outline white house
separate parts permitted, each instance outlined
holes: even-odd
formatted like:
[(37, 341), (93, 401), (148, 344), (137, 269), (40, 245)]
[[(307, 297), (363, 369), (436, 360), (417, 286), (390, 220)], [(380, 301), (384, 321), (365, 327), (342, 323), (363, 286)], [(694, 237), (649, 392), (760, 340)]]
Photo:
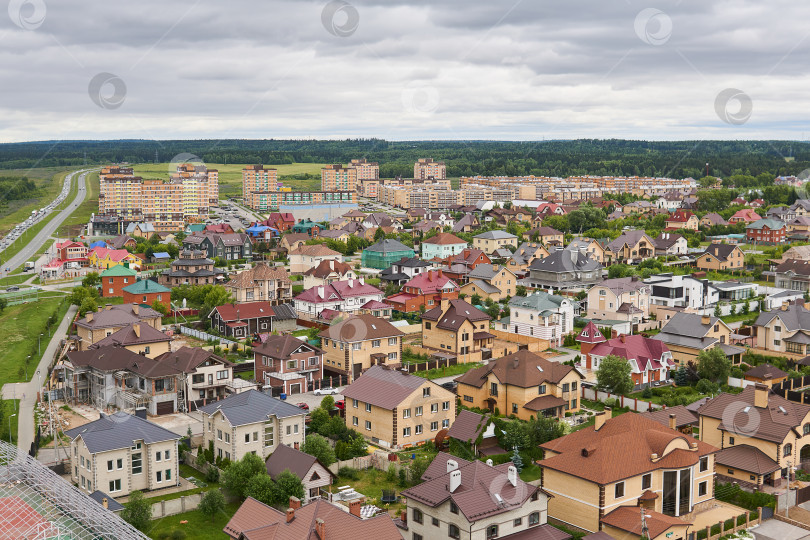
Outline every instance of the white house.
[(545, 339), (549, 341), (554, 347), (562, 344), (563, 336), (573, 330), (574, 320), (574, 308), (571, 300), (539, 290), (524, 297), (516, 296), (509, 301), (510, 315), (496, 322), (496, 328), (502, 331)]
[(353, 313), (359, 310), (365, 304), (371, 301), (381, 302), (383, 298), (383, 292), (375, 287), (365, 283), (363, 279), (349, 279), (311, 288), (303, 292), (294, 298), (295, 311), (301, 316), (309, 318), (317, 318), (324, 309), (348, 313)]
[(716, 304), (719, 300), (719, 290), (706, 280), (699, 280), (688, 275), (675, 275), (667, 273), (652, 276), (643, 282), (651, 286), (650, 297), (650, 304), (669, 307), (702, 308)]

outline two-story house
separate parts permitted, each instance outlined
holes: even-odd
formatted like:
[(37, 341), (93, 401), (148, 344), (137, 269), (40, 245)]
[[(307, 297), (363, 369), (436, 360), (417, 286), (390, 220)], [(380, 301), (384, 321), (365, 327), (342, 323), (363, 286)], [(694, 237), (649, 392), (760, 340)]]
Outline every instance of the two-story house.
[(333, 324), (319, 334), (324, 352), (324, 367), (326, 371), (340, 375), (347, 375), (350, 381), (357, 379), (365, 371), (374, 365), (401, 363), (403, 332), (387, 321), (371, 315), (354, 315)]
[(290, 272), (294, 274), (301, 274), (314, 267), (316, 267), (324, 261), (334, 260), (338, 262), (342, 261), (342, 255), (338, 252), (333, 250), (322, 244), (315, 245), (302, 245), (289, 251)]
[(87, 350), (92, 345), (122, 329), (136, 323), (146, 324), (157, 330), (162, 329), (162, 315), (156, 311), (136, 304), (119, 304), (101, 307), (95, 312), (89, 312), (83, 317), (77, 319), (75, 323), (78, 340), (77, 346), (79, 350)]
[(791, 353), (806, 356), (810, 342), (810, 311), (803, 304), (795, 303), (793, 304), (783, 304), (780, 309), (760, 313), (753, 326), (756, 343), (756, 347), (770, 351)]
[(441, 232), (430, 238), (423, 240), (421, 244), (422, 258), (428, 260), (435, 258), (442, 259), (459, 254), (468, 246), (467, 242), (450, 233), (445, 233)]
[(571, 366), (548, 360), (542, 355), (524, 349), (495, 360), (490, 360), (488, 364), (471, 370), (455, 379), (458, 384), (457, 393), (465, 406), (491, 410), (497, 414), (513, 415), (521, 419), (526, 420), (537, 415), (560, 418), (567, 412), (576, 412), (580, 410), (579, 395), (579, 385), (584, 378), (583, 374)]
[(303, 285), (305, 290), (314, 287), (327, 285), (337, 281), (343, 281), (351, 279), (357, 279), (357, 275), (350, 265), (333, 259), (322, 261), (303, 273)]
[(476, 361), (480, 361), (482, 357), (482, 349), (491, 347), (495, 337), (489, 331), (490, 316), (474, 307), (465, 301), (460, 299), (450, 300), (441, 300), (441, 304), (422, 314), (422, 347), (457, 356), (459, 361), (464, 363)]
[(184, 250), (179, 253), (178, 259), (170, 263), (170, 268), (162, 272), (158, 278), (158, 282), (162, 285), (169, 287), (173, 287), (181, 285), (202, 285), (215, 283), (217, 277), (221, 275), (223, 271), (218, 271), (215, 267), (215, 261), (207, 257), (205, 252), (200, 250)]
[(124, 327), (116, 331), (91, 345), (90, 348), (119, 347), (150, 358), (154, 358), (170, 350), (172, 337), (154, 328), (148, 324), (137, 322)]
[(451, 279), (443, 274), (443, 270), (440, 269), (436, 271), (431, 270), (417, 275), (406, 282), (399, 292), (386, 298), (385, 302), (395, 309), (404, 313), (417, 312), (422, 308), (429, 309), (439, 304), (442, 299), (457, 299), (460, 290), (458, 285)]
[(530, 264), (536, 259), (541, 259), (549, 255), (549, 251), (542, 244), (531, 242), (523, 242), (506, 262), (505, 265), (512, 273), (519, 277), (524, 277), (528, 272)]
[(699, 218), (692, 212), (685, 210), (677, 210), (666, 219), (666, 229), (685, 229), (697, 231), (699, 227)]
[(347, 427), (357, 431), (373, 443), (388, 448), (401, 448), (415, 446), (434, 439), (440, 430), (449, 428), (456, 417), (455, 394), (431, 381), (384, 365), (374, 365), (343, 390), (345, 402), (345, 419)]
[(605, 247), (596, 240), (591, 238), (583, 237), (579, 238), (575, 238), (566, 248), (568, 250), (579, 251), (583, 251), (592, 259), (604, 265), (605, 261)]
[(368, 284), (362, 278), (355, 280), (338, 281), (327, 285), (314, 287), (306, 290), (294, 298), (294, 306), (299, 317), (313, 319), (318, 317), (323, 310), (331, 310), (351, 314), (357, 312), (366, 304), (371, 301), (382, 302), (384, 293), (375, 287)]
[(636, 325), (649, 317), (650, 293), (650, 287), (637, 276), (609, 279), (590, 288), (587, 298), (587, 318), (629, 321)]
[(698, 269), (703, 270), (725, 271), (730, 270), (742, 270), (744, 267), (744, 254), (738, 245), (726, 244), (713, 244), (708, 245), (704, 252), (697, 257), (695, 265)]
[(425, 272), (434, 267), (433, 264), (416, 257), (406, 258), (394, 263), (390, 267), (383, 269), (379, 276), (381, 281), (385, 283), (392, 283), (396, 285), (401, 285), (410, 279), (421, 273)]
[(779, 220), (765, 218), (753, 222), (746, 225), (746, 238), (749, 243), (773, 245), (780, 244), (784, 242), (787, 232), (786, 224)]
[(225, 304), (214, 308), (209, 316), (211, 326), (227, 337), (244, 338), (253, 334), (268, 333), (278, 330), (279, 319), (286, 319), (290, 309), (289, 305), (283, 305), (271, 306), (269, 301), (257, 301), (237, 304)]
[(246, 453), (254, 453), (265, 459), (281, 444), (297, 449), (304, 442), (306, 411), (257, 390), (249, 390), (207, 405), (201, 408), (203, 427), (203, 448), (208, 448), (213, 441), (215, 457), (235, 461), (241, 459)]
[(549, 341), (551, 346), (558, 346), (562, 345), (564, 335), (569, 333), (573, 330), (574, 318), (574, 309), (572, 300), (543, 291), (536, 291), (523, 296), (514, 296), (509, 300), (510, 315), (502, 318), (495, 323), (496, 327), (502, 331), (517, 334), (541, 338)]
[(688, 251), (688, 243), (685, 237), (679, 234), (670, 232), (661, 232), (655, 239), (655, 252), (656, 256), (675, 255), (686, 255)]
[(732, 331), (726, 323), (717, 317), (696, 314), (692, 313), (681, 312), (674, 314), (653, 339), (663, 341), (671, 351), (674, 359), (679, 365), (684, 365), (689, 362), (696, 362), (698, 354), (702, 351), (718, 346), (734, 362), (738, 364), (745, 349), (734, 345), (730, 345)]
[(537, 259), (532, 262), (529, 268), (529, 281), (533, 287), (547, 287), (552, 289), (561, 289), (575, 287), (583, 287), (602, 281), (602, 265), (581, 250), (558, 249), (542, 259)]
[(675, 275), (671, 273), (665, 273), (652, 276), (644, 281), (650, 288), (650, 306), (680, 307), (696, 309), (715, 305), (719, 300), (719, 290), (707, 280), (698, 279), (688, 275)]
[(140, 304), (150, 306), (157, 302), (163, 306), (167, 312), (171, 312), (171, 290), (168, 288), (150, 279), (140, 279), (129, 285), (125, 286), (122, 290), (124, 303)]
[(272, 305), (288, 303), (292, 301), (292, 284), (284, 266), (271, 266), (266, 263), (262, 262), (256, 264), (253, 268), (240, 272), (232, 276), (229, 282), (224, 284), (225, 289), (231, 294), (237, 303), (259, 301), (267, 301)]
[(123, 297), (123, 288), (135, 283), (137, 279), (137, 272), (126, 265), (116, 265), (105, 270), (100, 274), (101, 284), (101, 297)]
[(500, 249), (509, 247), (510, 246), (517, 247), (517, 237), (514, 235), (501, 230), (492, 230), (477, 235), (473, 237), (473, 247), (482, 251), (487, 254), (491, 254)]
[(289, 335), (271, 335), (262, 343), (253, 348), (254, 358), (255, 378), (266, 386), (280, 388), (282, 393), (289, 395), (307, 392), (309, 383), (323, 378), (323, 362), (324, 354), (323, 350), (293, 336)]
[(499, 301), (508, 297), (512, 297), (516, 294), (517, 278), (507, 265), (480, 264), (467, 275), (467, 283), (461, 287), (461, 292), (471, 297), (478, 294), (483, 300), (490, 299), (495, 301)]
[(632, 264), (637, 263), (655, 256), (655, 241), (643, 230), (628, 230), (623, 232), (620, 236), (614, 240), (608, 243), (605, 255), (609, 257), (612, 263), (619, 263)]
[(108, 416), (102, 413), (97, 420), (66, 431), (65, 435), (70, 438), (70, 478), (86, 495), (100, 489), (113, 497), (124, 497), (135, 491), (155, 491), (163, 488), (176, 487), (179, 483), (178, 448), (179, 435), (139, 417), (120, 412)]

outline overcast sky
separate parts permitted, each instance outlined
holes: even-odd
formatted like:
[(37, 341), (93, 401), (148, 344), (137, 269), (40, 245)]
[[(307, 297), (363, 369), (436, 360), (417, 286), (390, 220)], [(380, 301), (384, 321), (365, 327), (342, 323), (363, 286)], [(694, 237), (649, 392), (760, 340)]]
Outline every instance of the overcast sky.
[(783, 0), (683, 1), (470, 0), (400, 1), (150, 0), (133, 2), (90, 0), (10, 0), (7, 17), (0, 11), (0, 141), (92, 138), (290, 138), (483, 139), (534, 140), (588, 137), (650, 139), (805, 139), (810, 134), (809, 3)]

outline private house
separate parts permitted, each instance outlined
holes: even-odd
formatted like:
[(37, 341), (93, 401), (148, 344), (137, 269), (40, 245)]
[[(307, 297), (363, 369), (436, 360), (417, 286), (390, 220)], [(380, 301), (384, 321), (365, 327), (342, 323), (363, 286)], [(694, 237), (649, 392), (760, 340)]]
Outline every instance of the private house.
[(498, 446), (494, 423), (491, 416), (484, 416), (466, 409), (461, 409), (447, 433), (447, 437), (468, 445), (475, 456), (483, 456), (506, 453), (504, 449)]
[(604, 265), (605, 260), (605, 247), (596, 240), (590, 238), (583, 237), (579, 238), (575, 238), (566, 248), (567, 250), (580, 251), (584, 251), (592, 259)]
[(564, 241), (564, 234), (560, 231), (548, 226), (542, 226), (535, 229), (533, 229), (524, 234), (529, 234), (533, 241), (536, 234), (537, 240), (545, 246), (562, 246)]
[(744, 377), (745, 380), (763, 384), (769, 387), (773, 387), (774, 384), (779, 384), (785, 382), (788, 378), (788, 373), (768, 363), (763, 363), (751, 368), (745, 372)]
[(123, 288), (135, 283), (137, 279), (137, 272), (126, 265), (117, 265), (103, 271), (100, 275), (101, 281), (101, 297), (123, 297)]
[(487, 254), (491, 254), (500, 249), (509, 247), (510, 246), (517, 248), (517, 237), (514, 235), (501, 230), (492, 230), (477, 235), (473, 237), (473, 247), (482, 251)]
[(686, 538), (686, 533), (692, 522), (687, 516), (714, 498), (715, 453), (717, 448), (639, 414), (623, 414), (610, 419), (611, 411), (596, 414), (594, 425), (541, 445), (546, 457), (537, 463), (542, 469), (542, 488), (552, 496), (549, 500), (549, 516), (571, 526), (590, 532), (602, 531), (614, 538), (637, 537), (640, 532), (640, 506), (655, 527), (653, 539)]
[(318, 234), (318, 239), (332, 240), (344, 242), (348, 242), (348, 241), (351, 236), (348, 231), (342, 230), (330, 230), (321, 230)]
[(738, 211), (728, 220), (729, 224), (741, 223), (745, 223), (747, 224), (762, 219), (756, 211), (750, 208), (746, 208)]
[(737, 483), (742, 486), (761, 489), (763, 485), (778, 487), (785, 486), (789, 467), (810, 458), (810, 406), (785, 399), (762, 383), (746, 387), (739, 395), (722, 393), (707, 402), (697, 410), (700, 420), (700, 439), (721, 449), (716, 456), (718, 480)]
[(184, 249), (196, 250), (203, 250), (208, 258), (218, 258), (224, 260), (253, 260), (252, 242), (250, 236), (245, 233), (215, 233), (206, 232), (194, 234), (183, 239), (183, 245)]
[(602, 277), (602, 265), (581, 251), (558, 249), (542, 259), (537, 259), (532, 262), (529, 268), (529, 283), (534, 287), (547, 287), (553, 289), (561, 289), (587, 287), (601, 281)]
[(405, 258), (393, 264), (389, 267), (383, 270), (380, 274), (381, 281), (401, 285), (412, 278), (432, 268), (432, 264), (415, 257)]
[(298, 234), (305, 234), (312, 238), (317, 237), (321, 229), (320, 224), (309, 219), (302, 219), (292, 226), (291, 231)]
[(233, 275), (230, 280), (224, 284), (225, 289), (231, 294), (237, 303), (260, 301), (266, 301), (273, 305), (289, 303), (292, 299), (292, 283), (284, 266), (271, 266), (261, 261), (251, 268)]
[(752, 222), (746, 225), (746, 237), (749, 243), (774, 245), (784, 243), (787, 230), (784, 222), (777, 220), (765, 218)]
[(289, 251), (288, 255), (290, 263), (290, 272), (293, 274), (301, 274), (312, 268), (319, 266), (324, 261), (332, 260), (338, 262), (342, 262), (342, 255), (338, 252), (333, 250), (322, 244), (314, 245), (302, 245)]
[(552, 347), (561, 346), (563, 341), (563, 336), (573, 331), (574, 317), (574, 309), (572, 300), (542, 291), (536, 291), (523, 296), (514, 296), (509, 300), (510, 315), (495, 322), (496, 327), (502, 331), (522, 335), (535, 337), (547, 340)]
[(641, 414), (657, 422), (662, 425), (691, 436), (699, 426), (699, 416), (696, 411), (709, 398), (704, 398), (697, 402), (690, 404), (690, 406), (679, 405), (662, 409), (651, 410)]
[(744, 348), (730, 345), (732, 330), (719, 318), (691, 313), (680, 312), (673, 315), (657, 335), (652, 338), (664, 342), (670, 350), (674, 360), (681, 366), (691, 361), (696, 362), (698, 354), (702, 351), (718, 346), (735, 364), (740, 362)]
[(90, 348), (101, 348), (111, 346), (124, 348), (134, 353), (143, 355), (150, 358), (154, 358), (170, 350), (172, 338), (149, 325), (138, 322), (124, 327), (116, 331), (91, 345)]
[(656, 256), (667, 255), (686, 255), (688, 251), (688, 244), (686, 238), (679, 234), (668, 232), (662, 232), (654, 239), (655, 247), (655, 252)]
[(112, 250), (105, 247), (95, 247), (88, 252), (88, 263), (92, 268), (100, 270), (105, 270), (113, 267), (117, 265), (124, 265), (136, 270), (140, 270), (142, 266), (143, 260), (123, 249)]
[(697, 257), (695, 264), (698, 269), (702, 270), (725, 271), (742, 270), (744, 267), (744, 254), (738, 245), (712, 243), (708, 246), (704, 252)]
[(202, 413), (203, 435), (202, 448), (207, 448), (213, 441), (215, 457), (237, 461), (249, 452), (254, 453), (265, 459), (280, 445), (290, 446), (297, 449), (304, 442), (306, 411), (257, 390), (249, 390), (207, 405), (198, 409)]
[(299, 450), (282, 444), (271, 454), (266, 459), (265, 463), (267, 474), (275, 481), (282, 472), (289, 470), (301, 480), (304, 488), (304, 496), (303, 503), (306, 504), (313, 500), (321, 498), (322, 493), (328, 492), (328, 486), (332, 485), (335, 475), (316, 458)]
[(810, 232), (810, 216), (801, 216), (786, 222), (787, 233), (790, 234), (807, 236)]
[(425, 235), (434, 231), (441, 232), (443, 228), (440, 224), (434, 221), (425, 219), (413, 225), (411, 229), (411, 234), (413, 238), (419, 238)]
[(490, 348), (494, 340), (494, 335), (489, 332), (490, 316), (474, 307), (463, 300), (442, 300), (440, 305), (422, 314), (422, 346), (452, 356), (457, 356), (459, 362), (463, 363), (481, 360), (483, 350)]
[(729, 224), (723, 217), (716, 213), (708, 213), (701, 218), (700, 225), (704, 227), (710, 227), (719, 225), (722, 226), (726, 226)]
[(143, 307), (137, 304), (122, 304), (120, 305), (109, 305), (99, 309), (95, 312), (89, 312), (83, 317), (77, 319), (75, 323), (78, 340), (78, 350), (86, 350), (92, 345), (102, 340), (116, 332), (133, 324), (146, 324), (157, 330), (162, 328), (162, 315), (150, 308)]
[(323, 540), (355, 540), (359, 538), (372, 538), (376, 540), (402, 540), (402, 535), (392, 519), (385, 512), (370, 518), (363, 518), (361, 514), (362, 500), (358, 499), (350, 502), (348, 513), (339, 507), (337, 503), (330, 503), (323, 499), (315, 499), (302, 507), (299, 499), (290, 497), (289, 507), (285, 513), (262, 503), (249, 496), (242, 504), (222, 531), (232, 540), (244, 540), (256, 538), (271, 538), (275, 536), (282, 538), (299, 538)]
[(133, 238), (125, 234), (117, 236), (111, 240), (107, 243), (108, 247), (112, 249), (135, 249), (137, 246), (137, 241)]
[(689, 275), (676, 275), (669, 273), (654, 275), (644, 281), (650, 288), (650, 306), (678, 307), (696, 309), (715, 305), (719, 300), (719, 290), (711, 284), (708, 280), (695, 278)]
[(404, 258), (409, 258), (414, 257), (415, 253), (413, 249), (396, 240), (385, 238), (363, 250), (361, 258), (361, 265), (366, 268), (385, 269)]
[(152, 306), (156, 302), (160, 303), (168, 312), (172, 311), (171, 304), (171, 290), (149, 279), (136, 280), (136, 282), (123, 288), (123, 302), (129, 304), (140, 304), (148, 306)]
[(289, 233), (282, 236), (278, 246), (285, 250), (289, 253), (298, 248), (305, 245), (310, 239), (309, 235), (302, 233)]
[(74, 403), (86, 404), (102, 410), (113, 407), (123, 410), (136, 410), (142, 407), (149, 415), (160, 415), (178, 412), (178, 392), (182, 391), (182, 373), (179, 366), (167, 364), (124, 348), (105, 346), (83, 351), (69, 351), (63, 360), (54, 368), (62, 377), (61, 387), (67, 400)]
[(300, 318), (316, 319), (325, 310), (339, 311), (348, 314), (356, 313), (366, 304), (371, 301), (381, 302), (384, 294), (379, 289), (365, 283), (363, 279), (351, 279), (344, 281), (338, 281), (327, 285), (314, 287), (306, 290), (294, 298), (294, 307)]
[(634, 264), (655, 256), (655, 241), (643, 230), (628, 230), (623, 232), (618, 238), (608, 243), (605, 256), (610, 259), (611, 263), (617, 263)]
[(282, 233), (288, 230), (290, 230), (295, 223), (295, 219), (292, 213), (286, 212), (271, 212), (268, 217), (262, 224), (275, 229)]
[(321, 349), (291, 335), (269, 335), (267, 339), (253, 348), (254, 357), (255, 379), (263, 383), (264, 387), (271, 387), (276, 389), (281, 393), (290, 395), (308, 392), (309, 383), (323, 379), (324, 353)]
[(685, 229), (697, 231), (700, 223), (698, 217), (690, 211), (686, 210), (677, 210), (665, 220), (666, 229)]
[(175, 351), (168, 352), (156, 357), (155, 361), (159, 364), (172, 367), (177, 370), (179, 375), (178, 392), (178, 410), (192, 411), (212, 401), (222, 399), (234, 391), (233, 364), (217, 355), (200, 348), (184, 346)]
[(345, 401), (345, 419), (347, 427), (355, 430), (375, 444), (387, 448), (397, 449), (417, 446), (434, 439), (441, 429), (448, 429), (456, 417), (455, 395), (432, 381), (381, 365), (376, 365), (369, 368), (342, 391)]
[(639, 335), (623, 335), (610, 339), (606, 339), (593, 322), (589, 322), (576, 338), (581, 344), (581, 356), (580, 367), (589, 370), (598, 370), (602, 360), (610, 355), (624, 358), (631, 365), (631, 374), (633, 381), (636, 386), (648, 385), (655, 382), (663, 382), (669, 379), (670, 370), (676, 365), (666, 343)]
[(398, 364), (402, 361), (402, 339), (404, 333), (384, 319), (365, 314), (363, 315), (354, 315), (333, 324), (319, 334), (322, 340), (324, 359), (324, 367), (330, 374), (347, 375), (350, 382), (359, 378), (363, 372), (375, 365)]
[(453, 233), (457, 233), (461, 232), (468, 233), (480, 227), (480, 221), (476, 215), (471, 213), (468, 213), (463, 216), (453, 225), (452, 230)]
[(222, 271), (215, 269), (215, 261), (207, 257), (204, 251), (197, 250), (182, 250), (179, 254), (177, 259), (170, 264), (170, 268), (162, 272), (158, 278), (158, 283), (169, 288), (182, 285), (197, 285), (214, 284), (221, 275)]
[(131, 223), (127, 226), (126, 230), (126, 234), (134, 237), (145, 238), (149, 238), (156, 233), (156, 229), (152, 223), (144, 222), (138, 223)]
[(422, 258), (428, 260), (435, 258), (443, 259), (454, 256), (460, 253), (468, 246), (467, 242), (450, 233), (441, 232), (430, 238), (423, 240), (421, 244)]
[(527, 274), (530, 264), (536, 259), (541, 259), (548, 256), (549, 252), (542, 244), (523, 242), (506, 262), (505, 265), (511, 272), (517, 276), (523, 276)]
[(392, 313), (392, 308), (390, 305), (383, 302), (372, 300), (363, 305), (357, 313), (360, 315), (370, 315), (387, 320), (390, 320)]
[(459, 292), (459, 286), (451, 279), (445, 276), (441, 269), (436, 271), (431, 270), (417, 275), (403, 285), (400, 292), (386, 298), (385, 302), (398, 311), (406, 313), (418, 312), (423, 307), (427, 310), (440, 303), (442, 299), (457, 299)]
[(547, 524), (549, 495), (540, 488), (525, 482), (519, 478), (517, 469), (510, 461), (496, 466), (478, 460), (468, 461), (440, 451), (422, 477), (423, 482), (402, 492), (402, 496), (407, 503), (406, 531), (402, 537), (417, 539), (450, 538), (467, 540), (499, 538), (509, 540), (532, 539), (555, 540), (568, 540), (572, 536)]
[(492, 261), (488, 255), (483, 251), (479, 249), (464, 249), (461, 253), (457, 255), (450, 260), (450, 265), (461, 265), (467, 268), (468, 270), (472, 270), (480, 264), (490, 264)]
[(683, 195), (677, 192), (669, 192), (655, 200), (655, 203), (658, 208), (669, 210), (674, 210), (680, 208), (682, 204), (683, 200)]
[(357, 275), (349, 264), (331, 259), (323, 261), (304, 272), (303, 286), (306, 290), (312, 287), (327, 285), (337, 281), (343, 281), (351, 279), (357, 279)]
[(774, 269), (775, 283), (776, 287), (797, 291), (806, 292), (810, 291), (810, 260), (792, 259), (786, 259)]
[[(63, 261), (67, 264), (74, 263), (81, 267), (85, 267), (89, 265), (88, 256), (89, 249), (83, 242), (71, 241), (67, 241), (54, 243), (53, 248), (53, 258)], [(119, 245), (116, 249), (123, 247)], [(136, 246), (132, 245), (133, 249)]]
[(458, 384), (456, 392), (465, 406), (491, 410), (496, 414), (513, 415), (523, 420), (539, 415), (546, 417), (562, 418), (566, 412), (578, 412), (580, 408), (579, 398), (579, 385), (585, 377), (574, 367), (557, 362), (551, 362), (541, 355), (524, 349), (496, 360), (490, 360), (488, 364), (471, 370), (455, 379)]
[(100, 489), (112, 497), (124, 497), (135, 491), (153, 491), (179, 485), (178, 444), (180, 436), (147, 420), (121, 412), (109, 416), (102, 414), (99, 419), (64, 432), (70, 439), (70, 470), (71, 480), (84, 494), (90, 494)]
[(776, 352), (783, 352), (797, 354), (803, 357), (810, 354), (808, 346), (810, 342), (810, 311), (802, 304), (796, 303), (794, 304), (784, 305), (779, 309), (760, 313), (753, 326), (756, 347)]
[(636, 276), (620, 278), (609, 279), (595, 285), (588, 291), (587, 302), (587, 318), (629, 321), (636, 325), (649, 317), (650, 293), (650, 286)]
[(237, 304), (226, 304), (215, 307), (209, 315), (211, 326), (225, 336), (243, 339), (253, 334), (262, 333), (269, 333), (275, 330), (273, 323), (275, 312), (269, 301), (256, 301)]
[(487, 264), (480, 264), (467, 275), (467, 283), (461, 287), (461, 292), (471, 297), (475, 295), (480, 296), (483, 300), (490, 299), (497, 301), (516, 295), (517, 278), (515, 274), (506, 266)]

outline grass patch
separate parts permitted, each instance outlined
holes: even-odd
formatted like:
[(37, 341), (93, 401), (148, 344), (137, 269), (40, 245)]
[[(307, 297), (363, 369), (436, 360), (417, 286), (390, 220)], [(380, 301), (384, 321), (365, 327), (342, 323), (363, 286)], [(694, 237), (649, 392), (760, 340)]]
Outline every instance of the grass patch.
[(35, 276), (35, 274), (28, 273), (30, 274), (24, 274), (12, 275), (4, 278), (0, 278), (0, 286), (18, 285)]
[(0, 176), (24, 176), (33, 180), (40, 189), (40, 196), (30, 199), (10, 201), (5, 202), (0, 209), (0, 235), (4, 235), (16, 225), (22, 222), (31, 215), (31, 211), (45, 206), (57, 196), (62, 187), (62, 183), (66, 174), (71, 170), (63, 167), (49, 167), (45, 168), (23, 169), (8, 169), (0, 170)]
[[(220, 540), (226, 536), (222, 531), (224, 527), (238, 509), (241, 503), (226, 504), (225, 509), (212, 519), (195, 510), (183, 513), (153, 521), (150, 530), (146, 532), (151, 539), (159, 539), (168, 538), (171, 533), (178, 530), (186, 533), (185, 540)], [(182, 525), (181, 521), (188, 521)]]
[(392, 481), (388, 479), (387, 471), (381, 471), (374, 468), (357, 471), (357, 479), (355, 480), (349, 477), (339, 475), (333, 484), (333, 487), (338, 486), (350, 485), (356, 491), (366, 496), (370, 500), (365, 504), (373, 504), (385, 510), (400, 510), (405, 508), (404, 503), (397, 503), (388, 505), (380, 502), (383, 489), (388, 490), (394, 490), (399, 494), (404, 488), (399, 487), (397, 480)]
[(254, 375), (255, 375), (253, 370), (249, 371), (243, 372), (240, 372), (235, 375), (239, 378), (250, 381), (254, 380)]
[[(18, 414), (20, 399), (9, 399), (0, 401), (0, 405), (3, 409), (2, 420), (2, 425), (0, 425), (0, 440), (12, 442), (12, 444), (17, 443), (18, 423), (19, 416), (10, 416), (13, 414)], [(11, 429), (11, 438), (9, 438), (9, 426)]]
[(524, 466), (520, 473), (520, 477), (524, 482), (529, 482), (541, 479), (542, 468), (534, 464), (524, 464)]
[(447, 367), (434, 368), (429, 370), (413, 372), (413, 375), (423, 377), (431, 380), (444, 377), (462, 375), (470, 370), (481, 366), (481, 363), (467, 363), (465, 364), (458, 364)]

